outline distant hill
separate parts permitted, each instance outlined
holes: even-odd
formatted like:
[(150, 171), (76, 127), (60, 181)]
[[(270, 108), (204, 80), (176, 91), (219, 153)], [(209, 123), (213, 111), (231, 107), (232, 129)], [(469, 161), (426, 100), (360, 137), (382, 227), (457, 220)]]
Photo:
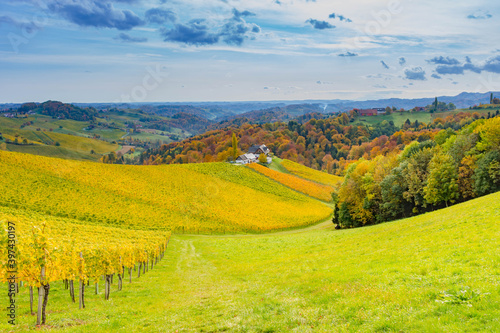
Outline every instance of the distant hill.
[[(361, 100), (363, 101), (337, 99), (327, 100), (297, 100), (275, 101), (253, 101), (231, 102), (188, 102), (134, 103), (73, 103), (73, 105), (83, 108), (88, 107), (93, 107), (97, 109), (110, 108), (116, 107), (121, 109), (134, 108), (139, 108), (145, 111), (171, 116), (179, 112), (191, 113), (212, 120), (224, 118), (228, 118), (235, 115), (240, 115), (252, 111), (286, 107), (292, 105), (316, 105), (321, 109), (323, 113), (346, 111), (356, 108), (364, 108), (394, 106), (399, 109), (400, 108), (410, 109), (417, 106), (423, 106), (433, 103), (435, 96), (430, 96), (427, 98), (405, 99), (399, 98), (393, 98), (374, 100)], [(499, 90), (494, 92), (477, 93), (463, 92), (455, 96), (437, 96), (440, 101), (448, 103), (453, 103), (459, 108), (467, 108), (476, 104), (489, 102), (489, 98), (491, 93), (498, 97), (500, 94)], [(22, 104), (10, 103), (0, 104), (0, 110), (18, 109)]]

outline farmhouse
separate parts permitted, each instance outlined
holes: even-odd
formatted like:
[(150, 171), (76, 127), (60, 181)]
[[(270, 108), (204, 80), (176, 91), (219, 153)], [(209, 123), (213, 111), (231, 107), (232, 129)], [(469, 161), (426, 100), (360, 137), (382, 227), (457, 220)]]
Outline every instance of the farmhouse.
[(247, 164), (257, 162), (258, 156), (255, 155), (250, 153), (245, 154), (241, 155), (236, 159), (236, 163), (245, 164)]
[(267, 155), (268, 155), (269, 151), (269, 150), (266, 145), (254, 145), (249, 148), (248, 153), (257, 155), (257, 156), (263, 153)]
[(375, 109), (355, 109), (355, 111), (357, 111), (360, 116), (376, 116), (377, 114), (377, 110)]
[[(247, 153), (239, 156), (236, 160), (236, 163), (241, 164), (246, 164), (253, 163), (257, 162), (260, 154), (264, 154), (267, 156), (269, 155), (270, 151), (267, 147), (268, 146), (261, 144), (263, 145), (254, 145), (249, 148)], [(269, 157), (267, 157), (267, 163), (271, 163), (272, 159)]]
[(372, 108), (370, 109), (355, 109), (353, 110), (358, 112), (357, 113), (361, 116), (374, 116), (387, 114), (385, 108)]

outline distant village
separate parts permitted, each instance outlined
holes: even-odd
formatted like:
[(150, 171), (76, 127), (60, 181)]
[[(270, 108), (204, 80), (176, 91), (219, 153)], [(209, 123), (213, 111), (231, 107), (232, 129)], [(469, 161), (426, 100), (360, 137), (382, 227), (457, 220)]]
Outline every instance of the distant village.
[[(388, 110), (387, 108), (380, 108), (360, 109), (356, 109), (356, 108), (352, 110), (355, 111), (361, 116), (374, 116), (383, 115), (387, 114)], [(424, 112), (426, 111), (426, 107), (414, 107), (411, 111), (418, 112)], [(390, 112), (394, 112), (398, 110), (392, 109), (391, 108)], [(401, 109), (400, 112), (404, 111), (406, 110)]]

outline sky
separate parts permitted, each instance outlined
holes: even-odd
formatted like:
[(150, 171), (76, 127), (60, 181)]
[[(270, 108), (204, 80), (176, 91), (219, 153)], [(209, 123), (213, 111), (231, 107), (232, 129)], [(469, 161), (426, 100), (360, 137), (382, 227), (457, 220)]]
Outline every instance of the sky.
[(349, 1), (319, 0), (0, 0), (0, 102), (7, 103), (54, 100), (66, 102), (166, 102), (308, 100), (414, 98), (500, 90), (500, 2), (493, 0), (460, 1), (454, 0), (353, 0)]

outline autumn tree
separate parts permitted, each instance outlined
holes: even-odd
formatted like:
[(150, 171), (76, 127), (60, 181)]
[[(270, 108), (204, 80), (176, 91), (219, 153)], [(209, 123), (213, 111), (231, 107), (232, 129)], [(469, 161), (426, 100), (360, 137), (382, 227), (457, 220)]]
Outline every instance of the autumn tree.
[(409, 159), (405, 174), (405, 180), (408, 186), (408, 190), (404, 194), (405, 199), (413, 203), (414, 207), (414, 212), (418, 212), (418, 207), (426, 207), (426, 201), (424, 198), (424, 187), (427, 181), (428, 173), (428, 166), (433, 156), (433, 152), (430, 148), (426, 148), (417, 152)]
[(475, 169), (475, 165), (476, 161), (474, 156), (466, 156), (461, 160), (460, 165), (458, 171), (458, 180), (459, 190), (462, 198), (465, 200), (475, 197), (474, 188), (474, 181), (473, 177)]
[(429, 164), (429, 173), (427, 181), (427, 185), (423, 188), (424, 197), (427, 202), (431, 204), (439, 204), (443, 202), (448, 206), (448, 202), (454, 203), (457, 198), (458, 200), (459, 194), (457, 180), (457, 174), (454, 162), (451, 156), (438, 150), (433, 156)]
[(233, 161), (235, 161), (237, 159), (238, 155), (238, 140), (235, 133), (233, 131), (232, 136), (232, 153)]

